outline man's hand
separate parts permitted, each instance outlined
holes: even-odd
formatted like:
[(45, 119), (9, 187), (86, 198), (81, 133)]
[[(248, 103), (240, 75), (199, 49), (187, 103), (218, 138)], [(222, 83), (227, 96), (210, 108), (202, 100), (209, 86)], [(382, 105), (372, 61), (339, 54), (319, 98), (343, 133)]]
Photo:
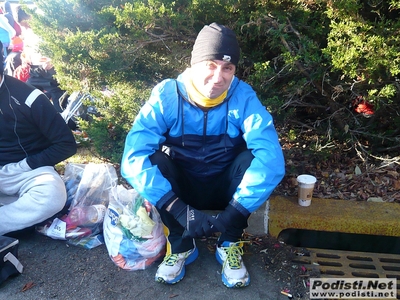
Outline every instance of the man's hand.
[(226, 229), (233, 226), (245, 217), (248, 218), (248, 215), (247, 217), (245, 216), (233, 206), (230, 203), (225, 209), (225, 210), (220, 213), (216, 216), (216, 218), (222, 225)]
[(184, 231), (183, 237), (191, 237), (193, 238), (205, 236), (210, 236), (214, 232), (221, 231), (225, 231), (225, 229), (219, 221), (213, 217), (202, 212), (186, 204), (178, 198), (169, 204), (166, 209), (169, 213), (173, 215), (176, 220), (185, 228), (185, 233)]

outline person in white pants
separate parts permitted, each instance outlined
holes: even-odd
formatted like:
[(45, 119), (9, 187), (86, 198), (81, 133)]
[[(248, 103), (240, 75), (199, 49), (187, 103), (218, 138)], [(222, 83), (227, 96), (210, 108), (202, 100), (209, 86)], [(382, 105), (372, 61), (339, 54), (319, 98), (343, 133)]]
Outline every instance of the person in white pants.
[[(3, 62), (0, 61), (0, 193), (0, 235), (15, 232), (35, 225), (51, 217), (63, 208), (67, 199), (65, 186), (61, 177), (54, 168), (56, 164), (75, 154), (77, 149), (76, 143), (72, 133), (62, 117), (55, 109), (48, 98), (39, 90), (15, 78), (4, 74)], [(4, 48), (0, 42), (0, 52)]]
[(16, 163), (10, 163), (0, 168), (0, 202), (3, 206), (0, 207), (0, 235), (14, 231), (24, 229), (43, 221), (57, 213), (64, 207), (66, 200), (66, 193), (65, 186), (61, 178), (52, 166), (45, 166), (34, 169), (30, 168), (25, 158), (21, 161)]

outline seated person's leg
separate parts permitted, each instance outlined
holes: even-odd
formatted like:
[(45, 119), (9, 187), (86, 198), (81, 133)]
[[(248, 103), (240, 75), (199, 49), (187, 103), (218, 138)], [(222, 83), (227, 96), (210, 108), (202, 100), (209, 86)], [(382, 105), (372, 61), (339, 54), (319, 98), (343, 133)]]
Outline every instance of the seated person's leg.
[(2, 193), (10, 195), (13, 194), (19, 196), (16, 201), (0, 207), (1, 222), (0, 223), (0, 235), (30, 227), (43, 221), (53, 216), (63, 208), (66, 202), (66, 191), (64, 183), (59, 174), (55, 171), (53, 167), (46, 166), (29, 171), (22, 172), (18, 174), (10, 174), (8, 179), (0, 175), (1, 189)]

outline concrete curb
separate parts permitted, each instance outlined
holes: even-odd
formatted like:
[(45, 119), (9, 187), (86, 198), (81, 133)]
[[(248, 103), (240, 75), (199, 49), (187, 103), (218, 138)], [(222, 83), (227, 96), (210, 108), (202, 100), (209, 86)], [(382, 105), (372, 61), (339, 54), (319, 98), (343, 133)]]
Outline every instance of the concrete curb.
[(400, 212), (400, 205), (397, 203), (357, 201), (330, 199), (313, 198), (310, 206), (304, 207), (298, 205), (296, 197), (272, 196), (269, 201), (269, 208), (266, 231), (273, 237), (278, 237), (280, 232), (286, 229), (296, 229), (361, 234), (388, 236), (400, 236), (400, 224), (399, 220)]

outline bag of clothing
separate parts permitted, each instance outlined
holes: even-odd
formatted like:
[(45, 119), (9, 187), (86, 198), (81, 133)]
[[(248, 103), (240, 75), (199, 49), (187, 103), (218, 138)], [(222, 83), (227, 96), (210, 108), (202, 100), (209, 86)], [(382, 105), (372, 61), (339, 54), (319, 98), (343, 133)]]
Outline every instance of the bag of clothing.
[(4, 236), (0, 236), (0, 284), (4, 282), (8, 278), (13, 275), (17, 275), (22, 273), (23, 269), (22, 265), (18, 259), (18, 250), (19, 240), (9, 237)]
[(166, 240), (163, 229), (163, 224), (156, 208), (132, 189), (128, 190), (119, 184), (113, 191), (105, 217), (103, 226), (104, 230), (104, 240), (111, 260), (120, 268), (131, 271), (136, 270), (144, 270), (159, 258), (165, 254), (165, 248)]

